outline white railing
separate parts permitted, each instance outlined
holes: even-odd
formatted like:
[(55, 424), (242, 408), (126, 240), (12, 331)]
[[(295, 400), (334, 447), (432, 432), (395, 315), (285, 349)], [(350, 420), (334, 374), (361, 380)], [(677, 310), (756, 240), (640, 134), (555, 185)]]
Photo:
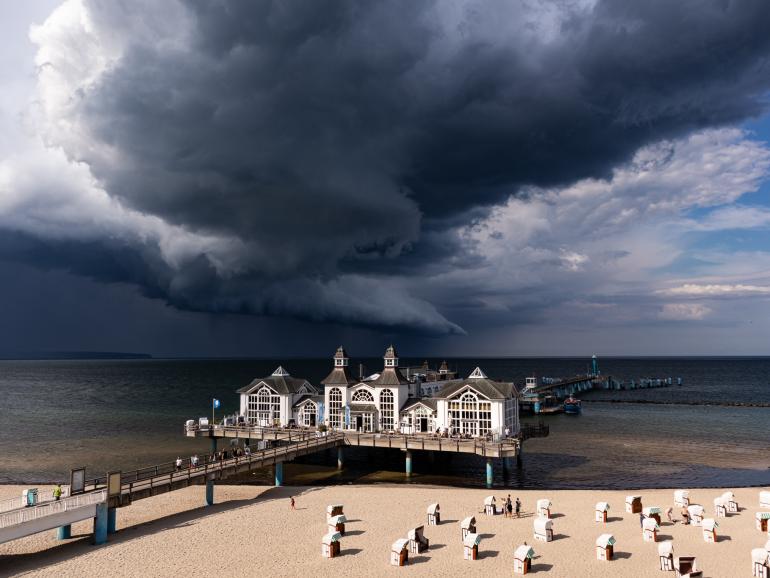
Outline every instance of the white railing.
[[(26, 498), (22, 495), (17, 497), (0, 501), (0, 513), (6, 512), (26, 507)], [(54, 500), (50, 498), (46, 500), (40, 500), (38, 495), (38, 501), (36, 505), (43, 505)], [(63, 489), (62, 498), (66, 497), (66, 491)]]
[(24, 507), (26, 503), (23, 496), (19, 496), (17, 497), (0, 501), (0, 513), (6, 512)]
[(106, 501), (107, 497), (107, 491), (105, 489), (64, 498), (58, 501), (47, 502), (41, 505), (34, 506), (0, 514), (0, 528), (3, 528), (20, 524), (55, 514), (76, 509)]

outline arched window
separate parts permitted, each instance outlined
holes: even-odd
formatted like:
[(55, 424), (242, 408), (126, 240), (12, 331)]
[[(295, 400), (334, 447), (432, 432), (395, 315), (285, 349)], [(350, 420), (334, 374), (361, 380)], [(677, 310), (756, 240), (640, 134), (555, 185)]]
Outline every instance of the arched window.
[(385, 389), (380, 392), (379, 400), (380, 400), (381, 429), (386, 430), (393, 430), (394, 426), (394, 395), (391, 389)]
[(338, 388), (334, 387), (329, 391), (328, 416), (329, 423), (332, 428), (340, 428), (342, 424), (342, 391)]
[(472, 392), (466, 391), (459, 399), (451, 400), (448, 405), (449, 415), (451, 427), (453, 431), (474, 436), (479, 435), (484, 435), (492, 429), (491, 410), (491, 403), (487, 401), (479, 401), (478, 396)]
[(352, 398), (352, 402), (367, 403), (373, 403), (374, 401), (373, 395), (367, 390), (362, 389), (354, 393)]
[(306, 401), (303, 405), (300, 413), (299, 420), (301, 425), (308, 426), (316, 426), (317, 407), (315, 403), (311, 401)]
[(262, 426), (271, 426), (280, 423), (280, 397), (269, 388), (263, 385), (255, 394), (250, 394), (248, 400), (248, 409), (247, 416), (250, 422), (256, 423)]

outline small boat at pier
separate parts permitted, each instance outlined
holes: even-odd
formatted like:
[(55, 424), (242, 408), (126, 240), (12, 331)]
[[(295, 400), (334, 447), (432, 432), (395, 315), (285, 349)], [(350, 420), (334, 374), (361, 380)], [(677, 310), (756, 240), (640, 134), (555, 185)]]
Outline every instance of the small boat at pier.
[(576, 415), (581, 413), (582, 409), (580, 400), (571, 396), (565, 400), (563, 405), (565, 414), (569, 414)]

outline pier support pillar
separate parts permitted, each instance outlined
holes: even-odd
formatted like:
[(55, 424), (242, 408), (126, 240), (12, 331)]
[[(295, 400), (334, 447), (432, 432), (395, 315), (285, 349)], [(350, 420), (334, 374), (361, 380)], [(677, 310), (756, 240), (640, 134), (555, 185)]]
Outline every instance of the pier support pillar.
[(208, 507), (214, 504), (214, 481), (212, 477), (206, 480), (205, 502)]
[(275, 464), (275, 487), (279, 487), (283, 485), (283, 462), (279, 462)]
[(71, 539), (71, 525), (66, 525), (58, 528), (57, 531), (57, 539), (62, 540)]
[(108, 508), (107, 519), (107, 534), (113, 534), (116, 532), (116, 528), (117, 508)]
[(523, 445), (520, 444), (517, 453), (516, 457), (516, 461), (517, 467), (521, 468), (523, 464), (522, 460), (523, 454)]
[(409, 450), (405, 450), (405, 473), (407, 477), (411, 477), (413, 469), (412, 468), (412, 452)]
[(96, 515), (94, 519), (94, 527), (93, 531), (94, 537), (94, 545), (100, 545), (107, 542), (108, 528), (108, 507), (106, 503), (97, 504), (96, 511)]
[(341, 445), (337, 449), (337, 468), (338, 470), (342, 470), (344, 465), (344, 449)]
[(510, 471), (512, 464), (512, 458), (505, 457), (502, 461), (503, 469), (503, 477), (506, 478), (509, 476)]
[(494, 479), (494, 475), (493, 458), (486, 458), (486, 488), (492, 488)]
[(212, 454), (216, 454), (217, 450), (217, 438), (213, 437), (210, 440), (211, 452)]

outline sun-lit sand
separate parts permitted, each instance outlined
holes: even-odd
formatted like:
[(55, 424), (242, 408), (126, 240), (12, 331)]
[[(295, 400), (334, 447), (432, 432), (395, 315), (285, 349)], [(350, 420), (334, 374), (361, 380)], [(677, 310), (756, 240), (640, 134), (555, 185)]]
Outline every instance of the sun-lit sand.
[[(91, 522), (73, 525), (73, 540), (57, 543), (54, 530), (0, 546), (0, 575), (69, 576), (382, 576), (399, 574), (417, 576), (512, 576), (513, 550), (525, 541), (537, 552), (533, 564), (534, 575), (575, 578), (581, 576), (660, 577), (656, 544), (643, 542), (638, 515), (623, 510), (627, 493), (642, 494), (644, 506), (673, 506), (673, 490), (611, 491), (510, 491), (521, 499), (525, 508), (521, 520), (481, 514), (484, 497), (493, 493), (500, 500), (509, 490), (462, 489), (416, 486), (366, 486), (294, 487), (216, 486), (214, 507), (203, 507), (204, 487), (197, 486), (140, 501), (118, 512), (118, 531), (104, 547), (90, 545)], [(750, 549), (763, 546), (769, 537), (755, 529), (754, 513), (758, 510), (758, 488), (734, 489), (741, 512), (719, 520), (718, 544), (704, 543), (700, 527), (663, 523), (659, 538), (674, 540), (675, 555), (694, 555), (707, 578), (751, 576)], [(426, 524), (426, 507), (437, 500), (441, 505), (442, 525), (424, 527), (431, 550), (411, 558), (409, 568), (389, 566), (390, 545), (414, 526)], [(332, 503), (343, 503), (349, 522), (342, 543), (342, 556), (332, 560), (321, 558), (321, 536), (326, 532), (325, 507)], [(553, 500), (555, 540), (548, 544), (534, 541), (532, 512), (538, 497)], [(475, 514), (482, 537), (479, 561), (463, 561), (459, 520)], [(616, 560), (609, 562), (596, 561), (594, 540), (605, 531), (617, 537)], [(692, 489), (691, 500), (704, 506), (708, 517), (713, 516), (713, 501), (723, 490)], [(594, 504), (599, 501), (611, 503), (608, 524), (594, 522)], [(18, 495), (22, 487), (0, 486), (0, 499)], [(289, 495), (296, 496), (297, 511), (289, 511)]]

